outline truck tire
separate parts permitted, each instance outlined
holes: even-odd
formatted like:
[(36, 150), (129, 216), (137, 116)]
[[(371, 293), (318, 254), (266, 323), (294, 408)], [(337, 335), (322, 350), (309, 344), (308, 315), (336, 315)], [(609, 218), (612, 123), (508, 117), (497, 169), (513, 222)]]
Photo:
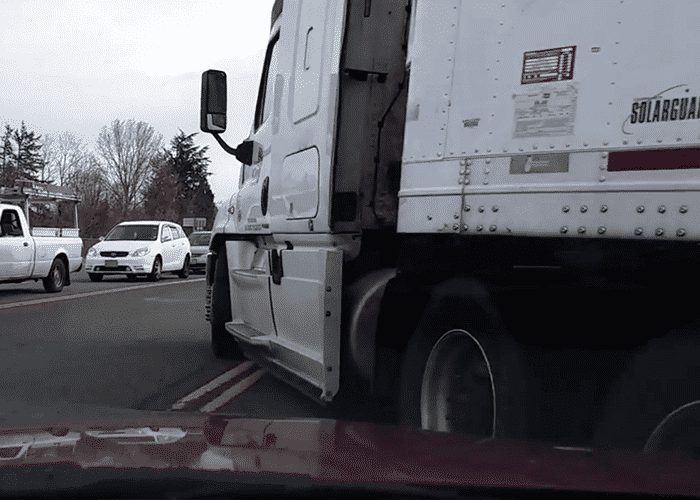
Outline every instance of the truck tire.
[(59, 258), (55, 258), (52, 264), (48, 276), (42, 280), (45, 291), (51, 293), (61, 292), (68, 279), (68, 271), (63, 260)]
[(88, 273), (88, 276), (91, 282), (100, 282), (102, 281), (104, 276), (101, 274)]
[(148, 276), (148, 280), (152, 282), (156, 282), (160, 280), (162, 273), (162, 260), (160, 256), (157, 256), (154, 261), (151, 273)]
[(635, 354), (630, 363), (609, 392), (601, 421), (597, 430), (594, 444), (599, 447), (627, 449), (649, 453), (672, 451), (700, 457), (700, 357), (700, 340), (697, 336), (698, 328), (680, 330), (662, 338), (653, 340)]
[(455, 287), (448, 286), (445, 295), (433, 297), (406, 348), (401, 369), (399, 412), (402, 423), (432, 431), (455, 432), (487, 437), (522, 437), (527, 417), (525, 389), (520, 350), (496, 318), (471, 301), (450, 295)]
[(182, 279), (186, 279), (189, 277), (190, 273), (190, 259), (189, 255), (185, 257), (185, 258), (182, 269), (178, 272), (178, 277)]
[(225, 251), (221, 251), (215, 261), (213, 280), (211, 294), (211, 315), (210, 319), (211, 327), (211, 345), (213, 353), (217, 358), (228, 359), (244, 359), (242, 351), (236, 341), (231, 334), (226, 331), (225, 324), (232, 319), (228, 275), (227, 262)]

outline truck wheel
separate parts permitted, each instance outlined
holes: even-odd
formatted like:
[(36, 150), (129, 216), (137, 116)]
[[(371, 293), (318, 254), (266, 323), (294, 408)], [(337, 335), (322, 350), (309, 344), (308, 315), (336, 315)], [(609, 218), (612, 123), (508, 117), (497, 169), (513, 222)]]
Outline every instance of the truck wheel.
[(184, 261), (182, 269), (178, 272), (178, 276), (182, 279), (186, 279), (189, 277), (190, 271), (190, 257), (188, 256), (187, 255)]
[(88, 276), (91, 282), (100, 282), (102, 281), (104, 276), (101, 274), (88, 273)]
[(429, 307), (409, 342), (404, 355), (400, 387), (399, 411), (402, 423), (432, 431), (455, 432), (487, 437), (521, 437), (526, 422), (524, 376), (521, 370), (520, 351), (502, 327), (489, 326), (492, 321), (484, 320), (480, 311), (470, 315), (464, 303), (447, 300), (439, 307)]
[(53, 262), (47, 277), (42, 280), (45, 291), (52, 293), (60, 292), (66, 283), (68, 274), (65, 264), (62, 259), (58, 258), (53, 261)]
[(160, 280), (162, 273), (162, 263), (161, 259), (158, 255), (154, 261), (151, 273), (148, 276), (149, 281), (156, 282)]
[(651, 453), (670, 451), (679, 452), (700, 458), (700, 357), (700, 339), (696, 338), (697, 332), (696, 328), (675, 332), (663, 338), (654, 340), (636, 354), (629, 365), (609, 392), (603, 416), (596, 434), (596, 445), (600, 447), (629, 449)]
[(227, 264), (227, 260), (224, 252), (221, 252), (215, 261), (213, 282), (211, 293), (211, 343), (212, 349), (216, 357), (227, 359), (244, 359), (243, 353), (232, 335), (225, 330), (225, 323), (232, 320), (231, 307), (229, 292), (229, 286)]

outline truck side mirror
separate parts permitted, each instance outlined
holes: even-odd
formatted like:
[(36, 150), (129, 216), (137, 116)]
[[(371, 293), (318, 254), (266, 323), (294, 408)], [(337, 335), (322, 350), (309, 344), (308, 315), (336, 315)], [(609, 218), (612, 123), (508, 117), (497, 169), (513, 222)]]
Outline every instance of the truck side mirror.
[(227, 92), (226, 73), (218, 70), (207, 70), (202, 75), (200, 121), (200, 128), (203, 132), (211, 133), (223, 149), (228, 153), (235, 156), (237, 160), (246, 165), (251, 165), (254, 161), (255, 142), (251, 141), (244, 141), (235, 148), (231, 147), (218, 135), (226, 130), (227, 114)]
[(226, 131), (227, 97), (227, 92), (226, 73), (218, 70), (209, 70), (202, 73), (201, 96), (200, 123), (200, 129), (204, 132), (216, 134)]

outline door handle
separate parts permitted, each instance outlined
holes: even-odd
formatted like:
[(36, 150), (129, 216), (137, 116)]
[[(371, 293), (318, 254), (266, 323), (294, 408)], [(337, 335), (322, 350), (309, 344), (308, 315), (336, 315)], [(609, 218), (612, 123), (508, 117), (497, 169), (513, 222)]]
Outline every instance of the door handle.
[(29, 242), (25, 241), (24, 243), (23, 241), (23, 246), (26, 247), (30, 246), (29, 245)]
[(262, 184), (261, 193), (261, 207), (262, 215), (265, 216), (267, 215), (269, 196), (269, 177), (265, 177)]

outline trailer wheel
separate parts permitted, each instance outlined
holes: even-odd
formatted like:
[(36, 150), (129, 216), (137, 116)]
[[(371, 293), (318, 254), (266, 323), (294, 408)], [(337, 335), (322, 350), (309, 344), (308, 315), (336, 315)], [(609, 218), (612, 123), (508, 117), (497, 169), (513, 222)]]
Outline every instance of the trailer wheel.
[(63, 287), (67, 282), (68, 272), (64, 261), (60, 258), (56, 258), (53, 262), (47, 277), (43, 279), (43, 286), (46, 292), (55, 293), (62, 291)]
[(651, 341), (634, 356), (631, 362), (609, 392), (604, 413), (596, 434), (596, 445), (600, 447), (630, 449), (652, 454), (659, 452), (679, 452), (700, 458), (700, 357), (700, 339), (696, 338), (697, 328), (675, 332), (663, 338)]
[(525, 408), (525, 394), (519, 348), (499, 324), (484, 317), (484, 312), (449, 298), (440, 300), (438, 306), (429, 306), (405, 349), (402, 370), (399, 409), (402, 423), (433, 431), (464, 433), (484, 437), (522, 437), (527, 415)]
[(229, 287), (227, 263), (225, 252), (221, 252), (215, 261), (214, 270), (214, 274), (211, 293), (211, 343), (212, 349), (216, 357), (227, 359), (243, 359), (243, 353), (232, 335), (226, 331), (225, 324), (232, 319), (229, 291)]

